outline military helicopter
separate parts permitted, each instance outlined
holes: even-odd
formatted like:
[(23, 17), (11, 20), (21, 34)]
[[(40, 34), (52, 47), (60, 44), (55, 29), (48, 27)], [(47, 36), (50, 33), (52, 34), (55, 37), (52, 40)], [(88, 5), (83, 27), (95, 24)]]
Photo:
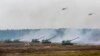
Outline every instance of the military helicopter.
[(62, 8), (62, 10), (67, 10), (69, 8)]
[(90, 13), (87, 15), (91, 15), (90, 16), (94, 14), (95, 13)]

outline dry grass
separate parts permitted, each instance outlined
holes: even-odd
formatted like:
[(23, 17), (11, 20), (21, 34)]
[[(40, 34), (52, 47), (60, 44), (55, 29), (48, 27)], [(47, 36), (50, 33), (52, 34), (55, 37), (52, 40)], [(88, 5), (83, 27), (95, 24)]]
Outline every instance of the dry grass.
[(100, 56), (100, 46), (90, 46), (86, 45), (86, 46), (75, 45), (71, 46), (69, 44), (69, 46), (55, 45), (38, 45), (24, 46), (16, 45), (18, 46), (14, 45), (16, 46), (10, 45), (8, 46), (4, 45), (0, 45), (0, 56)]
[(100, 51), (96, 51), (92, 50), (93, 51), (60, 51), (52, 52), (50, 51), (46, 52), (42, 53), (44, 52), (40, 53), (42, 52), (38, 53), (5, 53), (1, 55), (0, 56), (100, 56)]

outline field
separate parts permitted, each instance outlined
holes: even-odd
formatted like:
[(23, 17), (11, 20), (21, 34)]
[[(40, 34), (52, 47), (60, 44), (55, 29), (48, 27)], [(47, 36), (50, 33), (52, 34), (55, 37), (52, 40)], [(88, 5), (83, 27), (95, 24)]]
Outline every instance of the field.
[(32, 45), (26, 45), (28, 46), (17, 44), (0, 44), (0, 56), (100, 56), (100, 46), (98, 45), (99, 46), (87, 45), (68, 45), (64, 46), (66, 45), (54, 44), (46, 44)]

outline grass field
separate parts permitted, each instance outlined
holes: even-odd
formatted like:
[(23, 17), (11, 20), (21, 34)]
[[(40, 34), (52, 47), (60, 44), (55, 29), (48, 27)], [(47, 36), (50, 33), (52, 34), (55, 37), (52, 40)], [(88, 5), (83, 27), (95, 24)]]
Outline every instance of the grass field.
[(100, 51), (96, 51), (92, 50), (93, 51), (56, 51), (52, 52), (50, 51), (46, 52), (42, 52), (41, 54), (41, 52), (37, 53), (2, 53), (0, 56), (100, 56)]
[(92, 46), (86, 45), (82, 46), (78, 45), (71, 45), (73, 46), (69, 45), (65, 46), (61, 45), (41, 45), (27, 46), (13, 45), (0, 45), (0, 56), (100, 56), (100, 46)]

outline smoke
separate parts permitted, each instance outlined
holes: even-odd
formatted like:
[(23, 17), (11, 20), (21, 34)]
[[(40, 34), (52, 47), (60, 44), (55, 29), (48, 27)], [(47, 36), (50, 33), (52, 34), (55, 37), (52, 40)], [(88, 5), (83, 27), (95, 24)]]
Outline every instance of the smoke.
[[(74, 43), (83, 44), (96, 44), (94, 45), (100, 44), (100, 30), (98, 29), (70, 29), (66, 28), (68, 29), (63, 28), (59, 29), (41, 29), (37, 31), (34, 30), (30, 32), (29, 33), (24, 35), (18, 38), (23, 41), (31, 41), (33, 39), (37, 39), (41, 41), (42, 40), (46, 40), (47, 39), (53, 42), (61, 43), (63, 40), (70, 40), (74, 39), (76, 40), (71, 41)], [(78, 39), (75, 39), (75, 38), (79, 37)]]
[(33, 39), (37, 39), (41, 41), (42, 40), (49, 40), (54, 43), (60, 43), (64, 40), (69, 40), (76, 39), (72, 41), (73, 43), (84, 44), (93, 44), (98, 45), (99, 44), (100, 46), (100, 29), (89, 29), (85, 28), (87, 29), (82, 29), (68, 28), (60, 28), (58, 29), (24, 29), (20, 30), (22, 29), (18, 30), (0, 30), (0, 40), (11, 39), (11, 40), (18, 39), (22, 41), (29, 41), (29, 42)]
[(30, 33), (23, 36), (19, 37), (22, 41), (31, 41), (33, 39), (38, 39), (40, 40), (45, 39), (43, 40), (51, 38), (52, 37), (58, 33), (54, 31), (56, 30), (50, 29), (46, 29), (44, 30), (43, 28), (42, 30), (36, 31), (34, 33), (34, 30), (30, 32)]

